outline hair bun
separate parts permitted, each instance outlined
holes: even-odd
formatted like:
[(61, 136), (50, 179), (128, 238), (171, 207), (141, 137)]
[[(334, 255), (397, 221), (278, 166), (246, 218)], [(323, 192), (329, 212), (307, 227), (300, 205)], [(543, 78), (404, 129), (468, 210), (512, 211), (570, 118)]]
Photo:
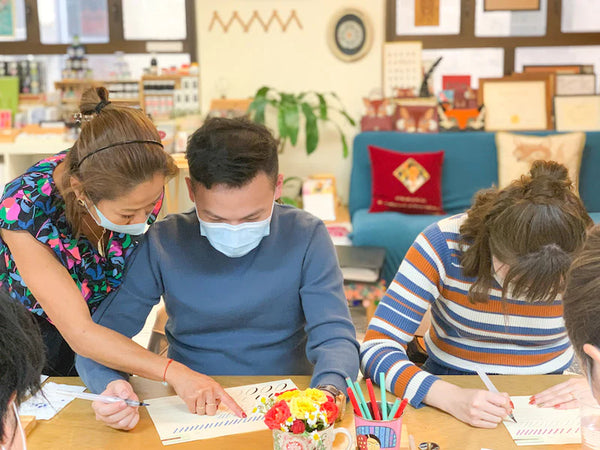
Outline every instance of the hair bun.
[(563, 165), (555, 161), (548, 161), (538, 160), (533, 162), (530, 170), (530, 174), (533, 179), (544, 177), (552, 179), (556, 181), (568, 182), (570, 184), (571, 181), (569, 177), (567, 168)]
[(90, 115), (95, 113), (95, 109), (99, 102), (108, 102), (109, 96), (109, 91), (104, 87), (98, 87), (96, 88), (90, 88), (84, 91), (81, 97), (79, 108), (80, 112), (85, 115)]

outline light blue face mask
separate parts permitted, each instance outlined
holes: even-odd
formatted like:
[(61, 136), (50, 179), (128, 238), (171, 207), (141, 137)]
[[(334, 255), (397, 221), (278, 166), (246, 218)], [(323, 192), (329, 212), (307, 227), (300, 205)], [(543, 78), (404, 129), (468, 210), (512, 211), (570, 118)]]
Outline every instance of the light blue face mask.
[(206, 237), (214, 248), (225, 255), (231, 258), (236, 258), (244, 256), (257, 247), (260, 243), (262, 238), (270, 234), (270, 226), (273, 210), (273, 208), (269, 217), (263, 221), (255, 222), (247, 222), (236, 225), (232, 225), (225, 223), (217, 223), (205, 222), (198, 217), (201, 235)]
[[(95, 205), (93, 205), (95, 211), (100, 221), (96, 220), (91, 212), (90, 214), (97, 224), (102, 227), (111, 231), (119, 233), (123, 233), (133, 235), (140, 235), (145, 233), (149, 227), (147, 222), (132, 224), (122, 225), (116, 224), (107, 219)], [(89, 209), (86, 203), (86, 208), (90, 213)]]

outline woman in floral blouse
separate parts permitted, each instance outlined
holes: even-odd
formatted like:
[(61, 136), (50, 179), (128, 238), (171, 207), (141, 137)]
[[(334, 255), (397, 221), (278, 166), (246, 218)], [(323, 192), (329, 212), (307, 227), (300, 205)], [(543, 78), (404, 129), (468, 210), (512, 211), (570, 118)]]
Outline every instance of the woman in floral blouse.
[(74, 352), (116, 369), (154, 379), (169, 381), (180, 395), (195, 396), (197, 391), (211, 387), (207, 378), (176, 362), (169, 361), (144, 349), (129, 339), (92, 321), (91, 314), (110, 292), (118, 288), (123, 276), (125, 262), (134, 250), (138, 239), (155, 220), (162, 203), (164, 184), (177, 171), (173, 161), (164, 151), (157, 130), (141, 110), (110, 104), (106, 88), (87, 90), (82, 97), (80, 109), (85, 119), (79, 137), (71, 149), (39, 162), (6, 186), (0, 205), (0, 284), (16, 299), (25, 305), (35, 317), (42, 331), (48, 361), (44, 373), (51, 375), (74, 375)]

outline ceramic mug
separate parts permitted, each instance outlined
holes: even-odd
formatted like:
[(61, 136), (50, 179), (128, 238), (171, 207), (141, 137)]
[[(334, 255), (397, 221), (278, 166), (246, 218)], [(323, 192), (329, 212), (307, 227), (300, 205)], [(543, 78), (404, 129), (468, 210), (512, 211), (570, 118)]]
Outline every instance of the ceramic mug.
[(335, 428), (331, 426), (318, 432), (320, 440), (314, 440), (310, 435), (300, 434), (294, 434), (290, 432), (286, 432), (279, 430), (273, 430), (274, 450), (332, 450), (336, 434), (341, 433), (345, 435), (348, 441), (346, 450), (351, 450), (353, 440), (351, 435), (345, 428)]

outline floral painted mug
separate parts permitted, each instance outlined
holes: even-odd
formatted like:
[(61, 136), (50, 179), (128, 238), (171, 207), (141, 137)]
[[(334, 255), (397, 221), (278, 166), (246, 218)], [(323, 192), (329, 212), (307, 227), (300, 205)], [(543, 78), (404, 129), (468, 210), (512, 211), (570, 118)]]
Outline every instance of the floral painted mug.
[(351, 450), (353, 438), (345, 428), (335, 428), (331, 426), (321, 431), (312, 433), (294, 434), (290, 432), (286, 432), (279, 430), (273, 430), (274, 450), (331, 450), (333, 446), (336, 434), (341, 433), (345, 435), (348, 441), (346, 450)]

